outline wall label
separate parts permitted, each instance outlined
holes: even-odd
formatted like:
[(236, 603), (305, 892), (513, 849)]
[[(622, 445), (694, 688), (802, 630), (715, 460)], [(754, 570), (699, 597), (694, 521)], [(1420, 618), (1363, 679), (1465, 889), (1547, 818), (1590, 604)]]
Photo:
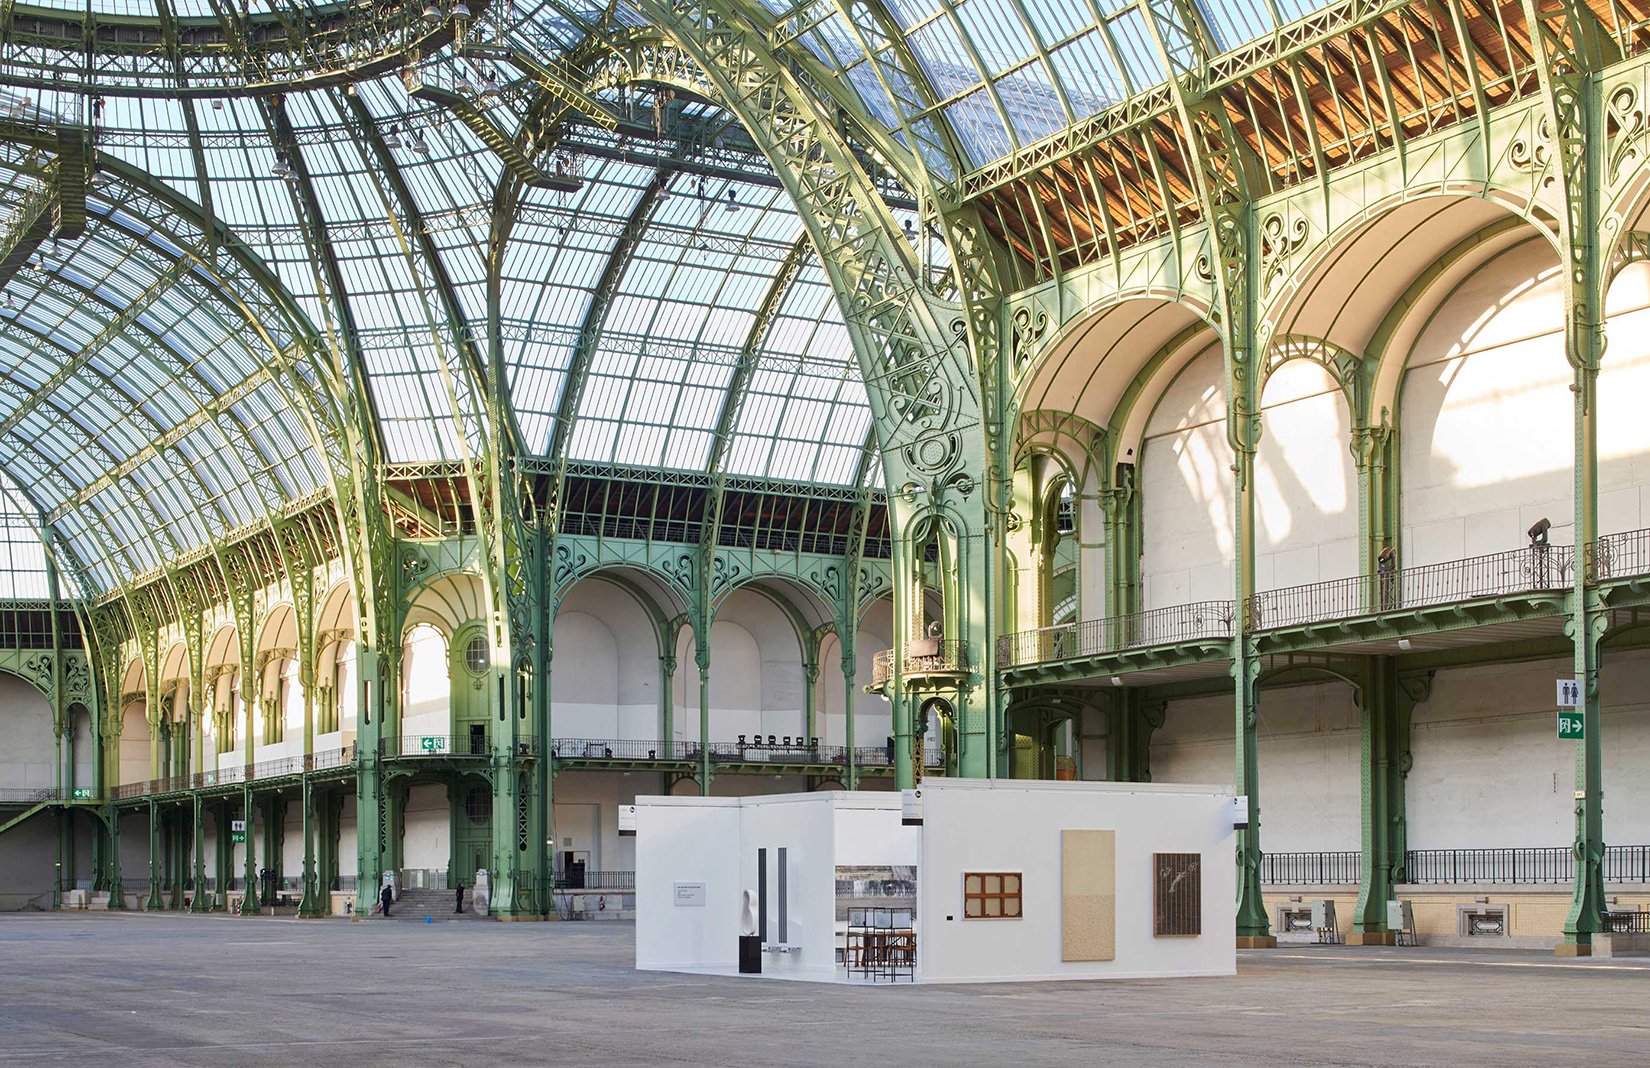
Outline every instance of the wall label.
[(706, 883), (701, 882), (676, 882), (674, 886), (674, 904), (678, 907), (702, 907), (706, 905), (707, 897)]
[(1578, 710), (1559, 709), (1556, 714), (1556, 735), (1559, 740), (1583, 740), (1585, 736), (1585, 724), (1584, 713)]

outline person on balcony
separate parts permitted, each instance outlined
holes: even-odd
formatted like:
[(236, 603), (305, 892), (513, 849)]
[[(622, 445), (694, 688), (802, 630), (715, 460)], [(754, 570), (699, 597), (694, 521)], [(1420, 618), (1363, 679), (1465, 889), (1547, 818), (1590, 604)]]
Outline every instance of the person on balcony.
[(1389, 544), (1383, 546), (1378, 555), (1377, 562), (1380, 610), (1385, 611), (1396, 607), (1396, 556), (1394, 548)]

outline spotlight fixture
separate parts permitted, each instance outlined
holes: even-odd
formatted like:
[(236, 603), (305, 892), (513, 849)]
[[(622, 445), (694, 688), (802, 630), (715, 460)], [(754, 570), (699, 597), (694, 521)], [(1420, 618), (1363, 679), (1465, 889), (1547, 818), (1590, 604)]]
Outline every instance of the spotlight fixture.
[(1412, 642), (1409, 638), (1398, 639), (1397, 645), (1400, 651), (1409, 651), (1412, 647)]
[(1120, 687), (1124, 684), (1121, 676), (1114, 675), (1110, 677), (1110, 682), (1113, 687)]
[(271, 169), (272, 176), (288, 180), (296, 179), (296, 172), (289, 159), (287, 153), (283, 152), (276, 152), (274, 164)]
[(224, 103), (222, 99), (214, 99), (212, 102), (212, 109), (216, 111), (220, 111), (224, 110)]
[(432, 25), (437, 24), (441, 21), (442, 13), (438, 4), (433, 0), (429, 0), (424, 9), (422, 15), (424, 21)]
[(903, 221), (903, 229), (905, 237), (909, 240), (914, 238), (914, 227), (910, 218)]
[(410, 144), (413, 151), (420, 155), (428, 155), (429, 151), (429, 147), (421, 130), (414, 130), (410, 136)]
[(468, 21), (471, 17), (471, 11), (465, 0), (459, 0), (452, 8), (451, 14), (454, 19)]
[(486, 98), (498, 98), (501, 94), (497, 76), (491, 69), (481, 71), (480, 80), (481, 95)]
[(727, 191), (727, 201), (724, 208), (725, 212), (730, 214), (738, 212), (740, 208), (736, 198), (736, 190), (730, 186)]
[(1548, 544), (1548, 538), (1551, 522), (1547, 517), (1542, 517), (1528, 529), (1527, 533), (1532, 547), (1544, 546)]
[(389, 149), (398, 149), (403, 147), (403, 141), (396, 129), (392, 126), (387, 132), (383, 140), (384, 146)]

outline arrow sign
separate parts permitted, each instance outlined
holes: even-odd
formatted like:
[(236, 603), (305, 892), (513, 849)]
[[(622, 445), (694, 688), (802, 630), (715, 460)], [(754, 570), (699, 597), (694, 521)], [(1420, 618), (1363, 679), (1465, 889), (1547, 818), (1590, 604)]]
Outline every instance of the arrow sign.
[(1585, 724), (1584, 713), (1578, 710), (1571, 710), (1559, 709), (1556, 714), (1556, 735), (1559, 740), (1579, 741), (1585, 739)]
[(1561, 708), (1578, 708), (1582, 703), (1582, 688), (1580, 680), (1574, 679), (1558, 679), (1556, 683), (1556, 704)]

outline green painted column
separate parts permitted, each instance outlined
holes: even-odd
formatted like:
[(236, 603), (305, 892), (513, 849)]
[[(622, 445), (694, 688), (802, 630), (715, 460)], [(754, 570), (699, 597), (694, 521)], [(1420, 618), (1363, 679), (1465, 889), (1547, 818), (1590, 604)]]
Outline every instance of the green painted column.
[(1116, 782), (1150, 782), (1150, 742), (1152, 734), (1166, 722), (1166, 702), (1145, 699), (1138, 690), (1124, 689), (1110, 693), (1106, 709), (1107, 723), (1107, 779)]
[(844, 787), (849, 790), (858, 789), (858, 770), (856, 754), (855, 719), (857, 660), (854, 648), (855, 636), (851, 628), (841, 644), (842, 651), (840, 663), (844, 684), (845, 708), (844, 744), (845, 748)]
[(205, 802), (198, 790), (193, 793), (191, 830), (193, 863), (193, 890), (191, 901), (191, 912), (210, 912), (213, 903), (206, 887), (205, 842), (204, 836)]
[(1393, 944), (1396, 933), (1387, 929), (1386, 903), (1395, 898), (1395, 887), (1404, 877), (1407, 847), (1406, 780), (1411, 761), (1409, 727), (1413, 707), (1430, 693), (1431, 674), (1401, 679), (1396, 663), (1391, 657), (1370, 657), (1360, 683), (1361, 749), (1361, 865), (1359, 895), (1354, 909), (1352, 931), (1347, 934), (1348, 944)]
[(230, 800), (224, 799), (217, 804), (215, 819), (215, 870), (216, 888), (212, 905), (213, 911), (227, 911), (228, 905), (227, 893), (233, 874), (233, 848), (230, 829), (233, 809)]
[(660, 702), (662, 742), (661, 757), (674, 758), (675, 725), (674, 720), (674, 678), (677, 667), (677, 657), (668, 653), (659, 657), (661, 694)]
[[(241, 810), (245, 825), (243, 864), (243, 896), (240, 908), (241, 915), (255, 915), (260, 907), (257, 873), (256, 822), (254, 802), (251, 785), (243, 785)], [(250, 730), (250, 715), (248, 725)]]
[(126, 910), (120, 851), (120, 811), (111, 805), (105, 805), (99, 812), (101, 825), (99, 835), (94, 841), (94, 852), (101, 850), (101, 856), (94, 855), (94, 864), (103, 888), (109, 895), (108, 908), (114, 910)]
[(302, 780), (300, 800), (303, 821), (304, 853), (303, 889), (298, 908), (298, 917), (303, 918), (325, 917), (330, 911), (330, 889), (323, 885), (320, 872), (318, 839), (322, 837), (321, 821), (317, 806), (325, 803), (325, 795), (317, 791), (310, 773), (306, 772)]
[(164, 844), (162, 824), (162, 818), (154, 801), (150, 800), (147, 805), (147, 811), (149, 823), (149, 869), (150, 885), (144, 911), (158, 911), (163, 909), (162, 896), (164, 889)]
[(699, 732), (700, 755), (699, 768), (699, 787), (701, 796), (709, 796), (711, 792), (712, 770), (710, 755), (710, 660), (708, 627), (696, 640), (696, 661), (699, 673), (699, 711), (700, 715)]

